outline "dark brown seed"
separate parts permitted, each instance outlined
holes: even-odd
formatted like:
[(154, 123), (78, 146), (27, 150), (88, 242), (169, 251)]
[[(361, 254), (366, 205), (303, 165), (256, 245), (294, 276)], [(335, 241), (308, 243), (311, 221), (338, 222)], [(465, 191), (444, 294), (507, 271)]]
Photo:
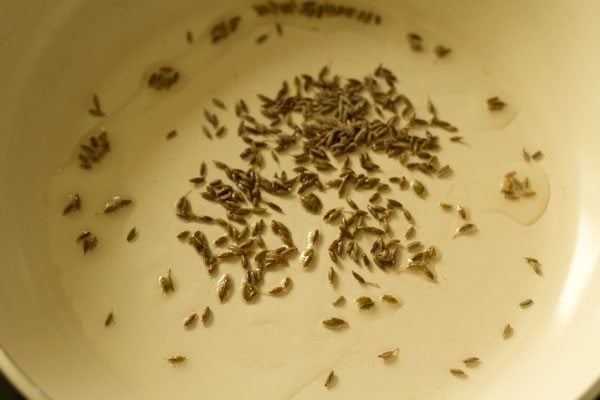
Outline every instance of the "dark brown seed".
[(340, 296), (334, 300), (332, 304), (334, 306), (338, 307), (344, 304), (345, 302), (345, 298), (344, 296)]
[(359, 297), (354, 299), (354, 300), (357, 305), (359, 309), (370, 309), (375, 306), (375, 304), (371, 298), (366, 296), (361, 296)]
[(504, 328), (502, 334), (503, 339), (505, 339), (505, 340), (511, 337), (512, 336), (514, 331), (511, 325), (509, 324), (507, 324)]
[(63, 215), (64, 215), (80, 210), (81, 206), (81, 200), (79, 194), (75, 193), (69, 195), (69, 201), (68, 203), (63, 210)]
[(537, 275), (542, 276), (543, 274), (541, 268), (541, 264), (537, 259), (530, 257), (525, 257), (526, 262), (529, 264)]
[(257, 44), (261, 44), (265, 42), (268, 38), (268, 34), (264, 34), (257, 37), (256, 42)]
[(425, 193), (425, 187), (421, 182), (417, 180), (413, 180), (411, 183), (411, 187), (414, 192), (419, 196), (423, 196)]
[(462, 136), (452, 136), (450, 139), (451, 142), (462, 142), (463, 138)]
[(325, 381), (324, 386), (326, 387), (330, 387), (333, 383), (335, 379), (335, 375), (333, 369), (328, 375)]
[(283, 36), (283, 31), (282, 27), (280, 23), (276, 23), (276, 30), (279, 36)]
[(384, 352), (378, 355), (379, 358), (386, 359), (390, 359), (396, 357), (399, 351), (399, 349), (397, 346), (396, 348)]
[(467, 217), (466, 210), (461, 205), (457, 205), (456, 208), (457, 211), (459, 215), (463, 220), (468, 218)]
[(112, 311), (110, 312), (109, 312), (105, 318), (104, 322), (104, 326), (107, 327), (114, 323), (114, 315)]
[(207, 120), (214, 129), (217, 129), (219, 125), (219, 120), (216, 114), (211, 113), (207, 110), (205, 109), (203, 110), (205, 119)]
[(167, 294), (167, 293), (175, 290), (171, 275), (171, 271), (169, 268), (168, 274), (165, 276), (160, 276), (158, 282), (159, 282), (159, 286), (163, 292), (163, 293)]
[(440, 203), (440, 206), (443, 210), (448, 211), (452, 209), (454, 207), (450, 204), (446, 203), (441, 202), (443, 203)]
[(381, 194), (379, 192), (375, 192), (371, 197), (370, 195), (369, 202), (373, 203), (378, 202), (381, 198)]
[(210, 307), (206, 306), (201, 316), (201, 320), (204, 326), (206, 326), (209, 322), (212, 316), (212, 312), (210, 308)]
[(278, 213), (283, 213), (283, 210), (276, 204), (272, 202), (267, 201), (265, 202), (264, 202), (267, 206), (275, 211), (280, 212)]
[(456, 368), (452, 368), (448, 371), (454, 376), (463, 378), (468, 376), (467, 375), (465, 371), (461, 369)]
[(487, 104), (488, 110), (493, 111), (498, 111), (504, 109), (506, 105), (506, 103), (501, 100), (497, 97), (492, 97), (487, 99)]
[(417, 52), (421, 52), (423, 51), (422, 38), (420, 35), (413, 33), (409, 33), (407, 36), (410, 48), (414, 51)]
[(303, 268), (307, 268), (310, 267), (314, 259), (314, 250), (312, 247), (308, 247), (299, 255), (299, 260)]
[(184, 328), (184, 329), (188, 330), (194, 327), (195, 326), (198, 319), (198, 315), (197, 313), (193, 313), (186, 317), (183, 324)]
[(331, 266), (328, 272), (328, 283), (332, 286), (334, 286), (336, 281), (336, 278), (337, 274), (333, 268)]
[(531, 158), (537, 161), (543, 158), (543, 153), (539, 150), (532, 154)]
[(438, 46), (435, 46), (434, 51), (437, 57), (440, 58), (444, 58), (451, 53), (452, 50), (449, 48), (440, 45), (436, 45)]
[(188, 44), (189, 44), (193, 43), (194, 39), (193, 34), (192, 32), (188, 30), (186, 33), (186, 40)]
[(221, 303), (223, 303), (228, 294), (231, 284), (231, 279), (228, 274), (224, 274), (219, 280), (217, 284), (217, 294), (219, 299)]
[(360, 283), (366, 285), (370, 285), (379, 288), (380, 286), (376, 283), (369, 282), (364, 279), (361, 275), (354, 271), (352, 271), (352, 274), (355, 279)]
[(187, 361), (187, 359), (185, 356), (179, 355), (174, 355), (176, 356), (172, 356), (166, 359), (168, 362), (174, 365), (177, 364), (181, 364)]
[(471, 367), (478, 365), (480, 363), (480, 359), (477, 357), (469, 357), (465, 359), (464, 358), (463, 362), (466, 366)]
[(322, 324), (327, 327), (330, 328), (339, 328), (348, 327), (349, 325), (346, 321), (340, 318), (334, 317), (328, 319), (322, 320)]
[(226, 110), (226, 106), (225, 106), (224, 102), (217, 98), (213, 98), (212, 101), (215, 106), (224, 110)]
[(127, 235), (126, 239), (128, 242), (132, 242), (137, 236), (137, 232), (136, 227), (133, 227), (129, 232)]
[(93, 108), (92, 108), (88, 110), (89, 114), (95, 117), (103, 117), (106, 115), (105, 114), (102, 110), (100, 102), (98, 97), (95, 93), (92, 100), (93, 102)]
[(458, 228), (456, 230), (454, 234), (454, 238), (460, 235), (470, 233), (476, 230), (476, 226), (474, 224), (470, 223), (465, 223), (467, 224), (464, 224)]
[(108, 202), (106, 204), (103, 212), (106, 213), (112, 213), (124, 207), (128, 206), (132, 204), (132, 200), (122, 198), (119, 196), (115, 196)]
[(392, 304), (398, 305), (400, 304), (399, 300), (395, 297), (391, 295), (387, 294), (385, 294), (381, 296), (382, 301)]
[(345, 199), (349, 205), (352, 209), (357, 210), (359, 209), (355, 202), (350, 198), (349, 197)]
[(521, 308), (526, 308), (533, 304), (533, 300), (531, 299), (528, 299), (521, 301), (519, 304)]
[(320, 199), (313, 193), (308, 193), (310, 194), (303, 195), (302, 194), (300, 198), (302, 206), (308, 211), (313, 213), (317, 213), (321, 211), (322, 209), (322, 204)]
[(196, 177), (189, 179), (189, 182), (192, 183), (196, 185), (203, 184), (205, 182), (205, 178), (201, 176), (197, 177)]
[(87, 231), (82, 231), (78, 236), (76, 239), (76, 242), (80, 242), (80, 241), (88, 238), (92, 236), (93, 236), (91, 232)]
[(177, 238), (182, 241), (185, 241), (190, 237), (191, 233), (190, 231), (183, 231), (177, 234)]
[(178, 133), (176, 130), (172, 130), (166, 134), (166, 139), (169, 140), (170, 140), (176, 137)]

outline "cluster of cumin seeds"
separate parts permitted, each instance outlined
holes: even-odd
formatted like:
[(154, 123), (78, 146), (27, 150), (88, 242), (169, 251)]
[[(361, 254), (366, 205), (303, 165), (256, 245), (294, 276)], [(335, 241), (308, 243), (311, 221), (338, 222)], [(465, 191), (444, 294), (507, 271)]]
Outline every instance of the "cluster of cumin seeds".
[[(258, 95), (261, 105), (258, 113), (252, 114), (244, 101), (240, 99), (234, 107), (239, 122), (237, 134), (246, 147), (240, 154), (240, 161), (248, 166), (233, 166), (217, 160), (213, 161), (214, 166), (226, 179), (208, 179), (207, 164), (202, 162), (200, 176), (190, 179), (203, 200), (221, 205), (225, 218), (201, 214), (193, 209), (190, 193), (181, 197), (174, 208), (177, 217), (188, 223), (219, 225), (224, 234), (211, 242), (202, 230), (180, 232), (178, 238), (190, 244), (201, 257), (210, 275), (219, 275), (218, 265), (225, 260), (238, 260), (245, 273), (241, 289), (245, 301), (256, 301), (260, 294), (274, 290), (279, 294), (284, 293), (281, 289), (264, 290), (264, 275), (271, 270), (289, 265), (295, 256), (304, 268), (310, 267), (315, 259), (315, 244), (319, 237), (318, 227), (308, 233), (308, 245), (301, 253), (293, 240), (292, 230), (270, 215), (287, 211), (276, 202), (277, 197), (290, 198), (295, 194), (301, 206), (311, 214), (320, 215), (324, 223), (337, 226), (339, 234), (327, 244), (327, 252), (332, 263), (343, 263), (346, 258), (360, 268), (371, 269), (375, 266), (385, 271), (395, 271), (399, 268), (415, 271), (435, 282), (436, 276), (433, 266), (439, 255), (437, 248), (412, 240), (405, 247), (391, 229), (391, 219), (398, 217), (405, 221), (407, 239), (417, 235), (414, 216), (392, 193), (393, 185), (403, 191), (411, 189), (415, 197), (427, 198), (427, 189), (421, 181), (404, 177), (392, 177), (385, 181), (375, 175), (382, 170), (370, 155), (377, 153), (396, 160), (407, 170), (441, 179), (451, 174), (451, 167), (439, 161), (440, 142), (434, 131), (456, 132), (457, 128), (440, 117), (433, 103), (427, 103), (427, 116), (418, 116), (416, 108), (407, 96), (398, 92), (396, 87), (397, 77), (388, 69), (380, 65), (373, 73), (359, 79), (344, 79), (331, 73), (326, 66), (315, 76), (304, 74), (282, 84), (275, 96)], [(281, 157), (288, 157), (296, 165), (290, 171), (281, 170), (269, 178), (263, 174), (268, 153), (277, 164)], [(334, 191), (348, 206), (327, 208), (321, 197), (326, 191)], [(281, 241), (281, 246), (267, 249), (263, 237), (268, 226)], [(372, 192), (368, 204), (359, 206), (350, 196), (355, 191)], [(218, 115), (205, 110), (205, 117), (210, 126), (217, 127)], [(360, 285), (379, 285), (369, 281), (356, 271), (351, 274)], [(363, 297), (356, 300), (360, 309), (368, 309), (374, 304)], [(371, 238), (371, 248), (363, 248), (358, 242), (364, 238)], [(323, 321), (326, 326), (335, 327), (341, 318)], [(404, 246), (409, 254), (404, 265), (400, 265)], [(221, 110), (227, 109), (222, 101), (212, 101)], [(351, 160), (355, 155), (358, 159), (357, 171)], [(331, 282), (337, 273), (333, 270)]]

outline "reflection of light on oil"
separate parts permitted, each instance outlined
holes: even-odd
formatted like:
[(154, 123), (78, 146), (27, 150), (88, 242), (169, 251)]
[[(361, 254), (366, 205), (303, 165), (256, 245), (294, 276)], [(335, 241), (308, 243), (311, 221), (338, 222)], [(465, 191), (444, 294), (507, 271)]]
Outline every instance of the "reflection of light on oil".
[(570, 263), (569, 272), (557, 306), (557, 312), (556, 321), (559, 325), (564, 326), (568, 322), (578, 303), (580, 298), (584, 294), (584, 290), (594, 269), (595, 261), (598, 257), (598, 249), (592, 241), (594, 237), (593, 227), (590, 220), (586, 218), (579, 218), (577, 237), (577, 242), (574, 253)]

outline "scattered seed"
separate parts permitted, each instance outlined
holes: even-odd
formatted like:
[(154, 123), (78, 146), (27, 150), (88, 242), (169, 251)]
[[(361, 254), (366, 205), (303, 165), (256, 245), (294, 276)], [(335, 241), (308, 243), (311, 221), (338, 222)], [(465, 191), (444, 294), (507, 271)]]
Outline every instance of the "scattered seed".
[(419, 250), (423, 248), (423, 246), (422, 242), (418, 241), (414, 241), (409, 243), (408, 242), (407, 249), (409, 252), (414, 252)]
[(229, 292), (229, 291), (231, 284), (231, 279), (229, 275), (228, 274), (224, 274), (219, 280), (217, 284), (217, 294), (219, 299), (221, 303), (223, 303)]
[(405, 238), (408, 240), (412, 239), (415, 236), (416, 232), (415, 228), (412, 226), (410, 226), (405, 233)]
[(507, 324), (504, 328), (502, 334), (503, 339), (505, 339), (505, 340), (511, 337), (512, 336), (514, 331), (511, 325), (509, 324)]
[(80, 210), (81, 206), (81, 200), (79, 194), (75, 193), (69, 195), (69, 201), (63, 210), (63, 215), (66, 215), (76, 211)]
[(166, 359), (168, 362), (174, 365), (177, 364), (181, 364), (187, 361), (187, 359), (185, 356), (179, 355), (174, 355), (176, 356), (172, 356)]
[(355, 202), (350, 198), (349, 197), (345, 199), (349, 205), (352, 209), (357, 210), (359, 209)]
[(182, 241), (185, 241), (190, 237), (191, 233), (192, 232), (185, 230), (187, 231), (183, 231), (177, 234), (177, 238)]
[(344, 304), (346, 300), (344, 296), (339, 296), (339, 297), (335, 299), (332, 303), (332, 305), (338, 307)]
[(371, 298), (366, 296), (361, 296), (359, 297), (354, 299), (354, 300), (357, 305), (359, 309), (370, 309), (375, 306), (375, 304)]
[(411, 183), (411, 187), (414, 192), (419, 196), (423, 196), (425, 192), (425, 188), (423, 184), (419, 181), (417, 180), (413, 180)]
[(204, 326), (206, 326), (208, 323), (212, 315), (212, 310), (207, 305), (204, 310), (201, 316), (201, 320)]
[(269, 37), (268, 34), (264, 34), (257, 37), (256, 42), (257, 44), (261, 44), (265, 42), (268, 38)]
[(224, 102), (217, 98), (213, 98), (212, 101), (215, 106), (222, 109), (222, 110), (226, 110), (226, 106), (225, 106)]
[(136, 227), (133, 227), (128, 233), (126, 239), (128, 242), (132, 242), (137, 236), (137, 232)]
[(463, 206), (457, 204), (456, 209), (459, 215), (463, 220), (467, 219), (467, 216), (466, 211)]
[(488, 110), (493, 111), (498, 111), (504, 109), (506, 105), (506, 103), (501, 100), (497, 97), (492, 97), (487, 99), (487, 104)]
[(413, 33), (409, 33), (407, 36), (409, 44), (410, 47), (412, 51), (418, 52), (422, 52), (423, 51), (423, 47), (422, 43), (423, 41), (421, 36), (417, 34)]
[(115, 196), (108, 202), (106, 204), (103, 212), (106, 213), (112, 213), (120, 209), (128, 206), (132, 204), (132, 200), (122, 198), (119, 196)]
[(525, 257), (526, 262), (529, 264), (537, 275), (542, 276), (543, 274), (541, 268), (541, 264), (537, 259), (530, 257)]
[(449, 48), (440, 45), (438, 45), (434, 47), (434, 52), (438, 58), (444, 58), (452, 52), (453, 51)]
[(166, 134), (166, 139), (169, 140), (170, 140), (176, 137), (178, 133), (176, 130), (172, 130)]
[(476, 229), (476, 225), (475, 225), (471, 223), (468, 223), (464, 224), (458, 228), (456, 230), (453, 237), (456, 238), (457, 236), (473, 232)]
[(465, 359), (464, 358), (463, 363), (468, 367), (472, 367), (477, 365), (480, 363), (480, 359), (477, 357), (470, 357)]
[(299, 260), (303, 268), (307, 268), (310, 267), (314, 259), (314, 250), (312, 247), (308, 247), (299, 255)]
[(331, 286), (335, 286), (336, 276), (337, 275), (333, 267), (330, 267), (329, 271), (328, 272), (328, 282)]
[(534, 153), (533, 153), (531, 157), (532, 159), (537, 161), (544, 157), (542, 152), (538, 150)]
[(335, 375), (333, 369), (328, 375), (325, 381), (324, 386), (326, 387), (330, 387), (332, 384), (335, 378)]
[(379, 358), (384, 359), (390, 359), (396, 357), (399, 351), (399, 349), (397, 346), (396, 348), (384, 352), (378, 355)]
[(366, 281), (361, 275), (354, 271), (352, 271), (352, 274), (355, 279), (360, 283), (366, 285), (370, 285), (378, 288), (380, 287), (379, 284)]
[(463, 378), (468, 376), (467, 375), (465, 371), (461, 369), (455, 368), (450, 368), (449, 371), (453, 376), (459, 377)]
[(188, 30), (186, 33), (186, 40), (188, 44), (189, 44), (193, 43), (194, 39), (193, 34), (192, 32)]
[(186, 317), (183, 324), (184, 328), (184, 329), (188, 330), (194, 327), (198, 319), (198, 315), (197, 313), (193, 313)]
[(521, 308), (526, 308), (533, 304), (533, 300), (531, 299), (528, 299), (521, 301), (519, 304)]
[(171, 274), (171, 270), (169, 268), (167, 276), (163, 276), (165, 275), (159, 277), (158, 282), (159, 282), (159, 286), (163, 292), (163, 293), (167, 294), (167, 293), (175, 290)]
[(112, 311), (110, 312), (109, 312), (105, 318), (104, 322), (104, 326), (107, 327), (114, 323), (114, 315)]
[(523, 158), (526, 162), (530, 162), (531, 157), (528, 152), (527, 152), (525, 148), (522, 149), (522, 154)]
[(308, 211), (313, 213), (317, 213), (321, 211), (322, 209), (322, 204), (320, 199), (313, 193), (308, 193), (310, 194), (302, 195), (300, 198), (302, 206)]
[(440, 203), (440, 206), (443, 210), (448, 211), (452, 209), (454, 207), (450, 204), (446, 203), (441, 202), (443, 203)]
[(105, 115), (100, 104), (99, 97), (95, 94), (94, 94), (92, 99), (93, 103), (93, 108), (92, 108), (88, 110), (89, 114), (95, 117), (104, 117)]
[(327, 327), (330, 328), (341, 328), (348, 327), (349, 325), (346, 321), (340, 318), (334, 317), (328, 319), (322, 320), (322, 324)]
[(386, 302), (390, 304), (398, 305), (400, 304), (399, 300), (395, 297), (389, 294), (385, 294), (381, 296), (382, 301)]
[(85, 254), (90, 251), (95, 249), (97, 247), (98, 241), (97, 237), (90, 232), (91, 231), (82, 231), (78, 236), (75, 241), (82, 244), (82, 246), (84, 254)]
[(280, 23), (276, 23), (276, 30), (279, 36), (283, 36), (283, 31), (282, 27)]

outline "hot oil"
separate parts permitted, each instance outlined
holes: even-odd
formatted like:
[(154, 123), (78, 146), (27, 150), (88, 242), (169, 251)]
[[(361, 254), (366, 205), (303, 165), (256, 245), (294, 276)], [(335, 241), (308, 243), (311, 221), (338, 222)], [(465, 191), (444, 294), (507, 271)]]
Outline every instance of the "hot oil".
[[(48, 189), (48, 236), (61, 279), (90, 341), (110, 364), (149, 392), (149, 398), (195, 398), (200, 394), (212, 398), (255, 398), (313, 398), (320, 395), (325, 374), (334, 368), (341, 384), (327, 392), (343, 398), (353, 386), (343, 382), (375, 368), (381, 377), (400, 373), (412, 363), (431, 381), (444, 382), (448, 371), (437, 362), (450, 354), (443, 337), (436, 342), (434, 333), (448, 330), (446, 314), (459, 303), (451, 293), (461, 293), (468, 283), (453, 280), (451, 268), (459, 258), (445, 257), (437, 267), (444, 289), (411, 273), (383, 273), (376, 269), (368, 275), (382, 287), (362, 286), (349, 275), (357, 267), (347, 259), (336, 270), (341, 279), (335, 290), (326, 282), (330, 263), (325, 248), (337, 231), (318, 217), (306, 213), (295, 197), (275, 200), (286, 212), (270, 214), (292, 228), (295, 241), (300, 250), (306, 243), (306, 232), (318, 227), (327, 241), (318, 246), (314, 270), (304, 272), (297, 262), (269, 277), (265, 289), (276, 285), (285, 276), (291, 276), (294, 282), (289, 294), (280, 298), (263, 295), (256, 304), (245, 305), (239, 293), (242, 272), (238, 263), (223, 263), (221, 273), (230, 273), (234, 292), (230, 300), (221, 305), (214, 290), (219, 275), (211, 279), (195, 250), (175, 238), (181, 230), (201, 230), (212, 240), (224, 233), (219, 227), (181, 222), (174, 214), (175, 201), (185, 194), (200, 214), (225, 217), (221, 207), (203, 200), (188, 179), (198, 176), (201, 162), (206, 161), (208, 180), (225, 177), (211, 162), (216, 159), (237, 167), (247, 167), (237, 156), (245, 148), (238, 136), (233, 104), (243, 97), (254, 115), (258, 115), (257, 93), (273, 96), (282, 81), (301, 73), (316, 74), (325, 65), (344, 78), (363, 77), (382, 63), (399, 77), (398, 89), (412, 100), (419, 113), (425, 115), (427, 99), (433, 102), (442, 118), (458, 126), (466, 144), (449, 143), (450, 133), (439, 130), (442, 163), (450, 163), (455, 173), (445, 180), (434, 180), (406, 170), (396, 160), (371, 155), (389, 176), (404, 175), (424, 181), (429, 194), (425, 200), (395, 187), (385, 197), (400, 199), (415, 216), (419, 240), (433, 241), (444, 253), (444, 246), (454, 246), (450, 235), (460, 220), (451, 221), (439, 209), (439, 200), (462, 201), (477, 218), (499, 211), (527, 226), (541, 216), (550, 195), (542, 164), (521, 162), (520, 153), (527, 123), (519, 123), (519, 104), (469, 50), (450, 35), (435, 34), (407, 15), (394, 15), (378, 26), (337, 19), (316, 21), (295, 17), (258, 19), (245, 9), (238, 31), (214, 46), (206, 33), (194, 36), (194, 42), (178, 57), (158, 61), (137, 77), (141, 85), (136, 93), (124, 93), (121, 105), (91, 128), (88, 136), (106, 130), (112, 151), (89, 171), (79, 169), (75, 156), (57, 172)], [(502, 175), (513, 169), (531, 178), (537, 197), (507, 203), (499, 192)], [(162, 66), (171, 66), (181, 73), (180, 81), (170, 89), (158, 92), (147, 87), (148, 76)], [(204, 108), (215, 114), (228, 131), (223, 138), (210, 140), (202, 133)], [(182, 321), (193, 312), (200, 313), (208, 305), (215, 313), (211, 324), (184, 331)], [(98, 248), (85, 256), (74, 240), (83, 228), (91, 231), (99, 238)], [(135, 200), (133, 205), (112, 215), (102, 215), (104, 204), (115, 194)], [(391, 392), (408, 394), (422, 389), (423, 380), (386, 380)], [(82, 195), (82, 212), (65, 217), (60, 214), (69, 193)], [(323, 328), (320, 321), (336, 315), (350, 322), (350, 329), (337, 333)], [(281, 167), (266, 155), (265, 176), (294, 167), (289, 157), (279, 155)], [(425, 52), (411, 52), (405, 37), (409, 31), (417, 31), (424, 39)], [(492, 96), (504, 98), (510, 106), (498, 113), (489, 113), (484, 100)], [(157, 279), (171, 268), (175, 292), (161, 293)], [(376, 355), (399, 345), (399, 361), (385, 366)], [(366, 295), (376, 300), (376, 307), (367, 311), (359, 310), (351, 299)], [(325, 210), (335, 206), (346, 207), (334, 193), (319, 194)], [(471, 329), (473, 322), (465, 316), (455, 318), (450, 333)], [(408, 303), (401, 308), (380, 302), (379, 296), (388, 292)], [(446, 58), (437, 59), (431, 49), (440, 43), (454, 49)], [(416, 359), (418, 349), (433, 348), (439, 356), (426, 361)], [(493, 349), (497, 332), (483, 332), (481, 346)], [(409, 225), (402, 219), (393, 221), (396, 237), (402, 237)], [(165, 359), (184, 354), (188, 361), (172, 367)], [(364, 207), (370, 194), (352, 192), (351, 197)], [(134, 225), (138, 230), (137, 240), (128, 244), (125, 236)], [(330, 305), (341, 293), (348, 299), (339, 309)], [(488, 307), (505, 307), (500, 299), (484, 299)], [(112, 309), (115, 321), (105, 329), (103, 320)], [(214, 106), (213, 97), (225, 102), (227, 113)], [(270, 248), (280, 244), (276, 237), (264, 237)], [(166, 134), (175, 129), (179, 133), (169, 141)], [(278, 35), (275, 23), (281, 23), (283, 35)], [(412, 343), (412, 350), (403, 349), (402, 343)], [(353, 157), (353, 167), (358, 171), (358, 157)], [(256, 39), (268, 34), (260, 45)]]

